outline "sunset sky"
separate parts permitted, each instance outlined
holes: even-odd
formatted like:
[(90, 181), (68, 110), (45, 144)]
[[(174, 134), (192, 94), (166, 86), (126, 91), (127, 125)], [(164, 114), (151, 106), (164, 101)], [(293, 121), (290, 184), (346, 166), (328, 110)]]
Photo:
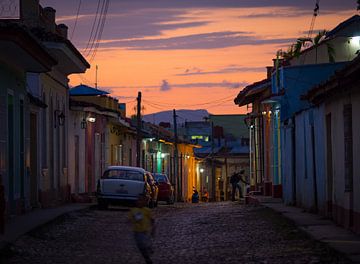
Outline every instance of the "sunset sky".
[[(228, 114), (245, 113), (246, 109), (237, 107), (233, 102), (234, 98), (245, 85), (266, 78), (266, 66), (270, 66), (277, 50), (284, 49), (299, 37), (306, 36), (310, 26), (315, 0), (197, 0), (110, 0), (101, 40), (94, 59), (92, 51), (86, 58), (91, 62), (92, 67), (81, 78), (78, 74), (71, 76), (71, 85), (75, 86), (82, 83), (94, 86), (95, 80), (95, 65), (98, 65), (98, 88), (110, 91), (112, 96), (117, 97), (120, 102), (127, 102), (127, 115), (134, 114), (135, 98), (139, 90), (143, 92), (144, 114), (174, 109), (205, 109), (214, 114)], [(78, 16), (79, 0), (40, 0), (42, 7), (51, 6), (57, 10), (57, 23), (65, 23), (69, 28), (69, 37), (78, 49), (86, 56), (91, 47), (89, 42), (98, 4), (98, 0), (82, 0)], [(320, 0), (320, 12), (316, 20), (314, 30), (331, 29), (344, 20), (357, 13), (355, 0)], [(95, 23), (94, 33), (97, 27)]]

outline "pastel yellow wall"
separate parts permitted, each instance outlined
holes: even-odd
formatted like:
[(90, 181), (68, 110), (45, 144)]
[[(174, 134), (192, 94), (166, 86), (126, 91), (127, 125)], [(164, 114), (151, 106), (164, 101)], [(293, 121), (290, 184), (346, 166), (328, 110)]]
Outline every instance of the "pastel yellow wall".
[[(182, 167), (183, 171), (182, 186), (182, 194), (184, 201), (191, 201), (191, 197), (193, 193), (193, 187), (197, 187), (197, 182), (196, 178), (197, 174), (197, 165), (196, 167), (197, 162), (194, 155), (194, 149), (193, 151), (194, 146), (189, 144), (181, 143), (182, 144), (178, 144), (178, 149), (179, 157), (183, 156), (182, 157), (182, 162), (183, 166)], [(180, 169), (180, 165), (179, 163), (179, 167)]]

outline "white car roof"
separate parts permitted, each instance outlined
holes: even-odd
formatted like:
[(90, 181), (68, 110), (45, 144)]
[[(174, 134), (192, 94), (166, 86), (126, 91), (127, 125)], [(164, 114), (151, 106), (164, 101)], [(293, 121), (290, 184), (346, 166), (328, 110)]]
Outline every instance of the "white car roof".
[(143, 173), (145, 173), (145, 170), (144, 169), (139, 167), (125, 166), (110, 166), (106, 169), (109, 170), (128, 170), (135, 171)]

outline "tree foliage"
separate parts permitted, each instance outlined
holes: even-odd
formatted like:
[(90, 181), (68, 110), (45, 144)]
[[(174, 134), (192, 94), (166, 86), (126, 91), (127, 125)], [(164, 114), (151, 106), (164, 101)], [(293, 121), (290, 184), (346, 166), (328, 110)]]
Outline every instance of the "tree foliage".
[[(295, 57), (298, 58), (303, 50), (307, 49), (310, 44), (310, 47), (314, 47), (316, 50), (316, 56), (315, 60), (317, 61), (317, 47), (325, 40), (327, 31), (325, 30), (321, 30), (323, 31), (319, 31), (317, 35), (313, 38), (307, 37), (302, 38), (298, 38), (296, 42), (290, 46), (286, 52), (284, 51), (280, 51), (280, 55), (283, 59), (287, 60)], [(329, 62), (335, 62), (335, 50), (333, 46), (328, 42), (325, 43), (325, 44), (327, 48), (328, 58), (329, 58)], [(360, 0), (357, 1), (360, 2)]]

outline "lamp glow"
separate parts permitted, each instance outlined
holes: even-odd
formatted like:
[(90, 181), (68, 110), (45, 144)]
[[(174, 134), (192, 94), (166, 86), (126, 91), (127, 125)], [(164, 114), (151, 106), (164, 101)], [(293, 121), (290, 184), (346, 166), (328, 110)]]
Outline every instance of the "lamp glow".
[(95, 123), (96, 122), (96, 118), (94, 117), (88, 117), (87, 120), (88, 122)]

